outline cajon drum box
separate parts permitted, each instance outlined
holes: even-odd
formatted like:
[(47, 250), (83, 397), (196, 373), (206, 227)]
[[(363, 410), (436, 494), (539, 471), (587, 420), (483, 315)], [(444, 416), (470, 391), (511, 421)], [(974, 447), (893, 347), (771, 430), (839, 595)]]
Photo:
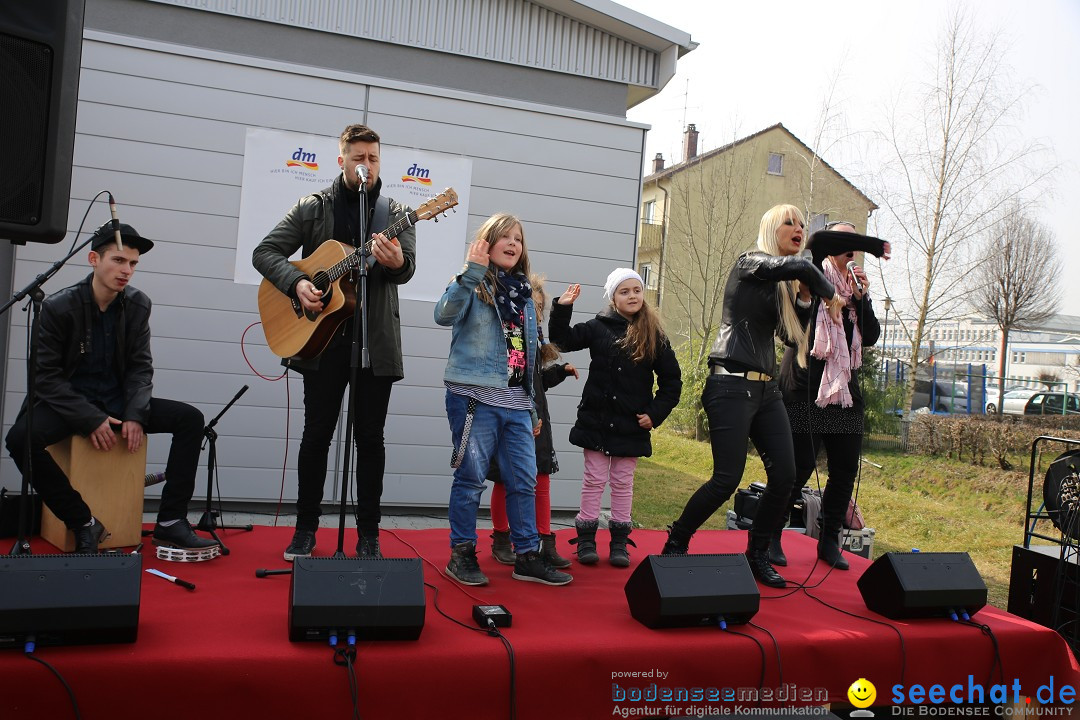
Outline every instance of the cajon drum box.
[[(147, 436), (138, 451), (130, 454), (125, 440), (117, 434), (117, 442), (109, 452), (96, 450), (88, 438), (76, 435), (48, 447), (48, 451), (90, 508), (94, 516), (112, 534), (98, 545), (102, 548), (128, 547), (138, 545), (141, 539), (147, 444)], [(74, 551), (74, 535), (47, 507), (43, 507), (41, 537), (64, 552)]]

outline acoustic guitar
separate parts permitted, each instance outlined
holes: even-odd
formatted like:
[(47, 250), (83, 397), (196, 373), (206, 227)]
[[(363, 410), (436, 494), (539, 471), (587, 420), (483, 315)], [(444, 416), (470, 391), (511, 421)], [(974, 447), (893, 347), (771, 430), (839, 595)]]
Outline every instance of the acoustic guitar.
[[(346, 277), (359, 268), (362, 256), (359, 248), (334, 240), (327, 240), (308, 257), (291, 263), (305, 274), (317, 289), (321, 290), (324, 309), (318, 313), (307, 312), (298, 300), (283, 293), (266, 278), (260, 285), (258, 295), (258, 308), (268, 346), (277, 355), (284, 358), (297, 356), (306, 359), (315, 357), (323, 351), (340, 325), (352, 316), (356, 301), (356, 288)], [(427, 201), (381, 233), (391, 240), (420, 220), (434, 219), (457, 205), (458, 197), (454, 188), (447, 188), (437, 196)], [(369, 268), (376, 263), (370, 254), (371, 241), (366, 244)]]

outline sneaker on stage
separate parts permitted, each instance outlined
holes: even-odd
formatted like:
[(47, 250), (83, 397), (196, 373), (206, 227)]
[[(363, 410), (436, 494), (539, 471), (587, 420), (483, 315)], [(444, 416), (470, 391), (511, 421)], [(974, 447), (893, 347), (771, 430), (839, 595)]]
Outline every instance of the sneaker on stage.
[(480, 569), (477, 558), (475, 542), (466, 542), (453, 547), (450, 560), (445, 570), (447, 575), (462, 584), (472, 586), (488, 585), (488, 579)]
[(561, 572), (551, 567), (546, 558), (538, 552), (531, 551), (517, 556), (512, 576), (514, 579), (557, 586), (568, 584), (572, 581), (573, 577), (566, 573)]
[(302, 529), (296, 529), (290, 544), (284, 552), (283, 556), (285, 560), (291, 562), (296, 558), (310, 556), (316, 546), (315, 531)]
[(357, 556), (361, 558), (372, 558), (376, 559), (383, 558), (381, 551), (379, 538), (378, 534), (370, 535), (361, 535), (358, 539), (356, 548)]
[(192, 550), (201, 550), (217, 546), (220, 544), (214, 539), (200, 537), (196, 535), (186, 517), (166, 527), (160, 524), (155, 525), (153, 533), (153, 545)]

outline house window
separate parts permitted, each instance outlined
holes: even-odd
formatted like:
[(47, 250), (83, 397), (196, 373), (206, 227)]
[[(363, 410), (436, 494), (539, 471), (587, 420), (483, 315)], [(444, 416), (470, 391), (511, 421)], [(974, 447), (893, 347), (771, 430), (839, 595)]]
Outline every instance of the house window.
[(650, 200), (643, 203), (642, 220), (645, 223), (654, 223), (655, 213), (655, 200)]
[(657, 290), (657, 280), (656, 275), (653, 271), (653, 267), (651, 263), (645, 263), (640, 265), (639, 272), (644, 282), (645, 288), (649, 290)]
[(809, 234), (814, 234), (813, 233), (823, 229), (828, 222), (828, 215), (823, 213), (814, 215), (811, 218), (808, 230), (809, 230)]
[(777, 153), (770, 153), (768, 160), (768, 168), (767, 170), (768, 174), (777, 175), (783, 175), (783, 163), (784, 155)]

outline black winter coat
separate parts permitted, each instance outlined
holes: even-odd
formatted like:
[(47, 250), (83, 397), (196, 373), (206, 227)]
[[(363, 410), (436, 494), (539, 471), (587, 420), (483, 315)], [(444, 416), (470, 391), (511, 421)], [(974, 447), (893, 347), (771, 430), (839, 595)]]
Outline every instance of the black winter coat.
[[(549, 326), (551, 341), (567, 352), (588, 348), (591, 356), (589, 372), (578, 408), (578, 416), (569, 438), (573, 445), (618, 457), (651, 457), (650, 431), (639, 427), (637, 414), (649, 414), (654, 427), (659, 427), (679, 401), (682, 387), (680, 366), (670, 344), (666, 340), (660, 345), (653, 363), (633, 363), (627, 351), (617, 344), (626, 334), (628, 322), (610, 306), (591, 320), (570, 327), (572, 305), (556, 304), (552, 308)], [(658, 384), (656, 396), (652, 394), (654, 373)]]

